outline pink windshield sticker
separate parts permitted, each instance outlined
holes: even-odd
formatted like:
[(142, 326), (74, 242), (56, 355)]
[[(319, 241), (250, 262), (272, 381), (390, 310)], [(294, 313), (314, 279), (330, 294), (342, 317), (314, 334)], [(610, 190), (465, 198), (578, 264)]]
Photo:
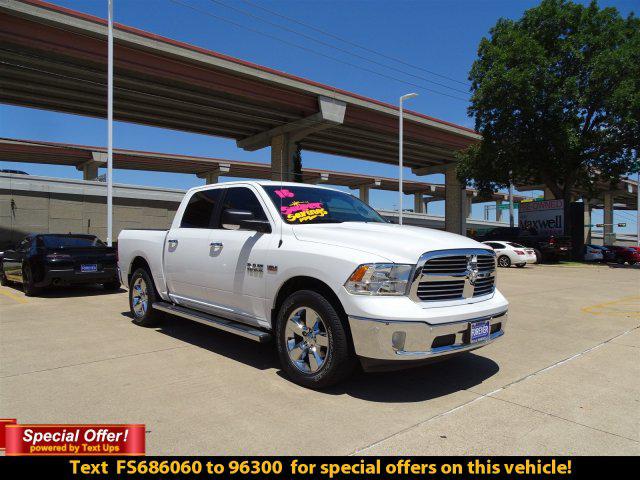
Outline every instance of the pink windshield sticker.
[(300, 202), (296, 201), (287, 206), (282, 206), (281, 209), (282, 214), (286, 215), (287, 221), (291, 223), (298, 221), (300, 223), (312, 220), (318, 217), (322, 217), (328, 214), (328, 212), (323, 206), (321, 202)]
[(287, 189), (282, 189), (278, 190), (275, 190), (275, 194), (278, 195), (279, 198), (291, 198), (295, 196), (293, 192), (292, 192)]

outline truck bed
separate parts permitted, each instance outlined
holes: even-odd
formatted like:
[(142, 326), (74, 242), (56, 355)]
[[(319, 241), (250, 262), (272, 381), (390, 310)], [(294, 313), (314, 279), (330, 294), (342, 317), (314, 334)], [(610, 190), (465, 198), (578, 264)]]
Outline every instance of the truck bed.
[(167, 291), (163, 275), (163, 263), (164, 246), (168, 232), (168, 230), (154, 229), (123, 229), (118, 236), (118, 263), (120, 268), (122, 284), (128, 288), (128, 276), (134, 272), (128, 271), (129, 267), (137, 257), (143, 258), (151, 268), (156, 286), (160, 293)]

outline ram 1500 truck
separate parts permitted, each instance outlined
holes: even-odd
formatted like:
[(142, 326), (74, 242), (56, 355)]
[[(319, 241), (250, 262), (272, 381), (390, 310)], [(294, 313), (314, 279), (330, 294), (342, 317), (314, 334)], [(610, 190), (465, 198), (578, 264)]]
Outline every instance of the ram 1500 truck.
[(388, 223), (373, 209), (354, 196), (330, 188), (294, 183), (249, 181), (207, 185), (189, 190), (178, 208), (170, 230), (123, 230), (118, 237), (119, 269), (123, 285), (129, 285), (130, 309), (136, 324), (152, 327), (165, 314), (186, 318), (260, 342), (274, 340), (283, 368), (292, 380), (310, 388), (321, 388), (336, 383), (350, 374), (359, 361), (365, 370), (406, 367), (481, 347), (504, 335), (508, 303), (496, 287), (495, 253), (489, 247), (462, 236), (436, 230)]

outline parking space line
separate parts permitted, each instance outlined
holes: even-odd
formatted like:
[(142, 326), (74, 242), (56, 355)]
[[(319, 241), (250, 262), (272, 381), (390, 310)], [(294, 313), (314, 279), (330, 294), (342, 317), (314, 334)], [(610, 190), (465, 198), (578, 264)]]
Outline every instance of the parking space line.
[[(640, 296), (627, 296), (619, 299), (589, 306), (581, 308), (581, 311), (592, 315), (628, 316), (636, 317), (640, 318)], [(628, 306), (631, 306), (631, 309), (627, 309)]]
[(3, 289), (0, 289), (0, 294), (17, 302), (23, 304), (27, 304), (28, 302), (27, 300), (20, 296), (14, 294)]

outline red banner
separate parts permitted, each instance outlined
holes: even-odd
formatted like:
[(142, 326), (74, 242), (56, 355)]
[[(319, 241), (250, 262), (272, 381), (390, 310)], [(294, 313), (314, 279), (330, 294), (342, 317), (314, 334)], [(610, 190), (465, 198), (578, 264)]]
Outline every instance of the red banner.
[(31, 425), (18, 424), (5, 426), (6, 455), (66, 455), (70, 456), (81, 455), (145, 455), (145, 425), (131, 425), (75, 425), (71, 424), (53, 425), (41, 424)]
[(6, 444), (5, 427), (8, 425), (16, 424), (17, 420), (15, 419), (0, 419), (0, 450), (4, 450)]

